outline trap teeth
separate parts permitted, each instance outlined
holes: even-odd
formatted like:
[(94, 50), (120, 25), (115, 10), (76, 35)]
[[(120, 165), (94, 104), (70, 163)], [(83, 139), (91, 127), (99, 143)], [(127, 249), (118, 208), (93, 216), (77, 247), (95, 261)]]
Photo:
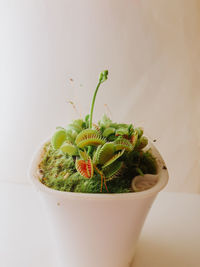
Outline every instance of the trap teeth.
[(79, 148), (84, 148), (86, 146), (97, 146), (105, 144), (106, 140), (104, 140), (96, 130), (92, 129), (86, 129), (82, 131), (77, 135), (75, 142)]
[(90, 158), (89, 157), (87, 161), (81, 160), (83, 159), (77, 160), (76, 161), (76, 168), (77, 170), (81, 175), (82, 176), (86, 178), (88, 178), (88, 179), (93, 177), (93, 173), (94, 171), (92, 162)]

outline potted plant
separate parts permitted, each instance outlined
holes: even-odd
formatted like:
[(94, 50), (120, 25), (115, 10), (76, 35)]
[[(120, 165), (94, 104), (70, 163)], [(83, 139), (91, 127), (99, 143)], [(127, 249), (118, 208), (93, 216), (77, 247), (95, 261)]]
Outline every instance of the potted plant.
[(32, 181), (44, 200), (51, 219), (57, 241), (58, 248), (63, 266), (78, 267), (126, 267), (131, 266), (138, 238), (147, 214), (158, 192), (168, 183), (168, 173), (163, 160), (161, 156), (153, 144), (144, 136), (142, 128), (135, 128), (132, 124), (114, 123), (105, 115), (97, 124), (93, 124), (93, 111), (97, 92), (101, 84), (107, 79), (108, 71), (102, 71), (93, 97), (90, 114), (83, 119), (77, 119), (65, 128), (59, 128), (48, 141), (44, 143), (36, 153), (32, 161), (29, 173)]

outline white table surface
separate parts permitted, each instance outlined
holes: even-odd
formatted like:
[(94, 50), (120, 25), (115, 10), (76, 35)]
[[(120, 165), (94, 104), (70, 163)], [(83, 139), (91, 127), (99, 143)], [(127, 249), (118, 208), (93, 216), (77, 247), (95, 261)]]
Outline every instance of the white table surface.
[[(139, 242), (134, 262), (132, 267), (200, 267), (200, 195), (179, 193), (165, 193), (161, 192), (157, 198), (149, 214), (144, 226)], [(0, 267), (58, 267), (56, 258), (55, 245), (49, 231), (50, 230), (43, 208), (40, 203), (38, 196), (32, 187), (28, 185), (0, 182)]]

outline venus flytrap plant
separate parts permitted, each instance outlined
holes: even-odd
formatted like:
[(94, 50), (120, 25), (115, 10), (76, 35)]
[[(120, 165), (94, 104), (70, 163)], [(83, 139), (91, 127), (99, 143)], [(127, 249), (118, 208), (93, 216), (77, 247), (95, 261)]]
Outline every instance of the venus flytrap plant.
[[(149, 172), (153, 174), (156, 172), (156, 164), (150, 152), (141, 150), (146, 146), (148, 142), (147, 138), (143, 136), (143, 130), (140, 128), (134, 128), (132, 124), (113, 123), (105, 114), (97, 124), (93, 124), (93, 114), (96, 97), (100, 86), (108, 77), (108, 71), (106, 70), (100, 73), (99, 80), (92, 99), (90, 114), (86, 116), (84, 120), (78, 119), (69, 124), (65, 129), (60, 127), (52, 137), (51, 142), (46, 150), (46, 154), (40, 165), (43, 175), (42, 182), (48, 186), (64, 191), (99, 192), (129, 192), (134, 191), (131, 186), (133, 178), (139, 174), (144, 175)], [(67, 177), (62, 175), (69, 173)]]
[[(99, 122), (93, 122), (93, 114), (95, 101), (100, 85), (107, 79), (108, 71), (104, 71), (100, 75), (92, 100), (90, 114), (83, 119), (74, 120), (65, 128), (59, 127), (48, 142), (39, 149), (31, 164), (30, 175), (32, 181), (44, 200), (53, 221), (53, 225), (58, 241), (63, 266), (90, 267), (99, 266), (119, 267), (132, 265), (134, 250), (148, 211), (159, 191), (167, 184), (168, 174), (163, 160), (156, 148), (151, 143), (149, 147), (153, 150), (144, 149), (148, 141), (143, 135), (143, 130), (131, 124), (119, 123), (114, 122), (104, 114)], [(104, 246), (106, 235), (106, 241), (113, 246)], [(115, 241), (122, 237), (120, 244), (120, 254), (118, 242)], [(74, 225), (75, 217), (79, 219)], [(91, 251), (87, 257), (82, 256)], [(116, 194), (115, 196), (103, 194)]]

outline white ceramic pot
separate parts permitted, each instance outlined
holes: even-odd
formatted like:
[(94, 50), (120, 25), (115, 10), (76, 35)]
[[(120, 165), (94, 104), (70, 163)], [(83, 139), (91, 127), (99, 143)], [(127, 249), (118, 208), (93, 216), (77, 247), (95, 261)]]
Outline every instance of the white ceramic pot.
[(41, 194), (44, 200), (52, 225), (63, 266), (68, 267), (127, 267), (131, 266), (134, 255), (137, 242), (147, 214), (158, 192), (167, 184), (168, 178), (168, 171), (163, 167), (164, 163), (162, 158), (154, 146), (151, 143), (152, 151), (156, 158), (158, 163), (158, 181), (155, 186), (145, 191), (134, 193), (110, 194), (92, 194), (63, 192), (48, 188), (39, 181), (37, 173), (37, 169), (41, 156), (42, 151), (41, 147), (34, 157), (30, 167), (29, 174), (36, 188)]

